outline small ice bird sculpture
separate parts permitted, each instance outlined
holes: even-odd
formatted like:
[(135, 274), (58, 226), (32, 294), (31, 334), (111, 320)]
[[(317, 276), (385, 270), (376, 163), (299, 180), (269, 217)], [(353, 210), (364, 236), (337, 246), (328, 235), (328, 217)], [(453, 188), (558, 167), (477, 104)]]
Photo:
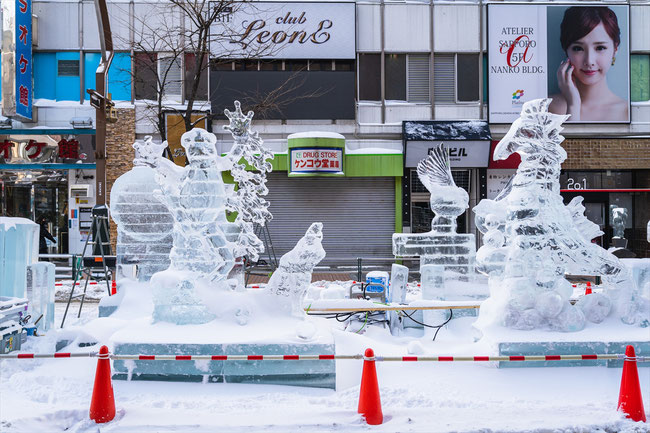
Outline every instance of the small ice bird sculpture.
[(430, 151), (429, 156), (418, 164), (417, 172), (421, 181), (430, 193), (430, 206), (436, 216), (432, 221), (432, 231), (445, 232), (456, 232), (456, 218), (468, 208), (469, 198), (468, 194), (464, 189), (457, 186), (453, 180), (447, 148), (442, 143)]

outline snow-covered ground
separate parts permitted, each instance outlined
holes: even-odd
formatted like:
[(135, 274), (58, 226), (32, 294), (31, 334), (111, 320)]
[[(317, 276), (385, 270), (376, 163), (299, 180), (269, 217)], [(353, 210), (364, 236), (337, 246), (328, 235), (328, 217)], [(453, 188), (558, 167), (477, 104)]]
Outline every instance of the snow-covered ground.
[[(337, 360), (337, 390), (246, 384), (113, 381), (117, 412), (116, 420), (99, 426), (87, 418), (97, 360), (93, 358), (68, 359), (0, 360), (0, 431), (5, 432), (118, 432), (174, 431), (247, 432), (337, 432), (358, 431), (405, 432), (650, 432), (650, 424), (634, 423), (616, 411), (622, 369), (600, 367), (564, 368), (500, 368), (488, 363), (378, 362), (377, 366), (384, 420), (381, 426), (367, 426), (357, 413), (362, 360)], [(431, 355), (494, 355), (487, 343), (473, 341), (471, 325), (476, 318), (462, 317), (452, 320), (432, 342), (433, 329), (423, 337), (394, 337), (381, 325), (368, 326), (363, 334), (344, 330), (336, 320), (314, 318), (332, 327), (338, 354), (358, 354), (371, 346), (377, 355), (406, 355), (410, 352)], [(97, 304), (87, 303), (77, 320), (75, 304), (66, 323), (67, 332), (80, 329), (97, 316)], [(55, 332), (29, 340), (23, 347), (24, 352), (54, 352), (57, 337)], [(650, 412), (650, 368), (644, 367), (639, 372), (646, 413)], [(66, 304), (58, 303), (55, 324), (59, 324)], [(325, 283), (317, 283), (310, 292), (319, 291)], [(68, 350), (85, 351), (96, 348), (77, 348)], [(650, 330), (643, 331), (650, 342)]]

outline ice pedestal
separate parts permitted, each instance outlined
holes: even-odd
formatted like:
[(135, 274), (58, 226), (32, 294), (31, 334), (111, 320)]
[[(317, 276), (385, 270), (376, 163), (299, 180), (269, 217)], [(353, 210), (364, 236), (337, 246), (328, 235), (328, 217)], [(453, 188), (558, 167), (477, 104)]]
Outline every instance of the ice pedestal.
[(474, 276), (474, 263), (476, 251), (474, 234), (464, 234), (431, 232), (418, 234), (405, 234), (397, 233), (393, 234), (393, 255), (404, 257), (420, 257), (421, 269), (421, 278), (423, 286), (423, 293), (427, 292), (432, 299), (446, 299), (452, 293), (446, 293), (450, 282), (471, 280)]
[[(222, 323), (211, 322), (206, 324), (178, 326), (166, 323), (142, 326), (113, 334), (113, 354), (200, 355), (308, 355), (335, 354), (334, 337), (323, 327), (311, 341), (302, 342), (284, 332), (287, 328), (281, 326), (274, 331), (274, 324), (249, 324), (244, 328), (235, 324), (233, 328)], [(336, 377), (334, 360), (296, 361), (134, 361), (115, 360), (113, 364), (113, 377), (117, 379), (178, 381), (247, 383), (292, 385), (335, 389)]]
[(38, 261), (39, 241), (39, 226), (30, 220), (23, 218), (0, 217), (0, 296), (24, 298), (26, 294), (26, 274), (27, 266)]
[(27, 297), (29, 300), (29, 306), (32, 324), (38, 320), (37, 327), (40, 331), (47, 331), (53, 326), (54, 320), (55, 284), (55, 265), (48, 262), (39, 262), (27, 266)]

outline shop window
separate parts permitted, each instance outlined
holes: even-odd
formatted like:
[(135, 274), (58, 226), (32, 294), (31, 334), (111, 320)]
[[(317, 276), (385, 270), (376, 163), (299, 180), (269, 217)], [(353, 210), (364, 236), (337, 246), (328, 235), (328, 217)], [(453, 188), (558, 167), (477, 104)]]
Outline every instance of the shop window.
[(633, 54), (630, 56), (631, 78), (631, 102), (642, 102), (650, 100), (650, 54)]
[(479, 102), (479, 54), (436, 54), (434, 57), (434, 98), (436, 103)]
[(377, 54), (359, 53), (359, 70), (358, 75), (359, 89), (358, 100), (377, 101), (381, 100), (381, 55)]

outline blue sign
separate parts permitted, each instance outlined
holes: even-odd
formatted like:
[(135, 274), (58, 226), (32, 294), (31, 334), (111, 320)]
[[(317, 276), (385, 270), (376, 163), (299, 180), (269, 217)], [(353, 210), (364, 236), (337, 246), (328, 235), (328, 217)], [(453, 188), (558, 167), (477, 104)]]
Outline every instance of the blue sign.
[(32, 7), (31, 0), (16, 0), (16, 51), (15, 56), (16, 66), (16, 115), (21, 116), (28, 119), (32, 119), (32, 102), (33, 98), (32, 71)]

